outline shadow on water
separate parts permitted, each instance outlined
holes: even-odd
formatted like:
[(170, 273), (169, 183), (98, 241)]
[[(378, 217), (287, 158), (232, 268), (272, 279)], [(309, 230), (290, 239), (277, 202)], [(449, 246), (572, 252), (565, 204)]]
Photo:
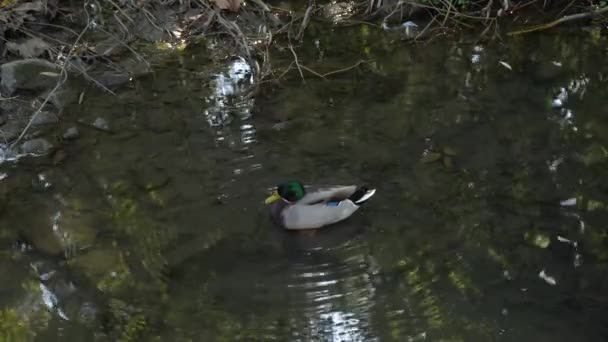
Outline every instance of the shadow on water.
[[(605, 224), (608, 220), (605, 169), (608, 162), (605, 77), (608, 67), (602, 60), (607, 41), (600, 35), (534, 35), (499, 46), (478, 46), (467, 41), (437, 41), (424, 45), (401, 44), (381, 32), (355, 27), (323, 33), (315, 48), (301, 52), (301, 61), (322, 73), (367, 60), (361, 67), (323, 79), (308, 77), (304, 85), (296, 74), (255, 97), (247, 97), (252, 69), (236, 57), (220, 67), (200, 62), (208, 51), (195, 48), (177, 53), (149, 77), (133, 83), (116, 97), (90, 93), (83, 103), (65, 111), (62, 130), (76, 124), (81, 132), (77, 141), (58, 143), (64, 159), (23, 158), (16, 164), (1, 164), (0, 211), (0, 268), (11, 276), (0, 284), (0, 323), (15, 339), (42, 341), (266, 341), (270, 340), (311, 341), (559, 341), (607, 339), (606, 267), (608, 263)], [(263, 200), (273, 186), (288, 177), (312, 184), (368, 183), (379, 189), (377, 195), (348, 221), (309, 236), (287, 233), (271, 225)], [(107, 131), (90, 126), (98, 117), (108, 121)]]

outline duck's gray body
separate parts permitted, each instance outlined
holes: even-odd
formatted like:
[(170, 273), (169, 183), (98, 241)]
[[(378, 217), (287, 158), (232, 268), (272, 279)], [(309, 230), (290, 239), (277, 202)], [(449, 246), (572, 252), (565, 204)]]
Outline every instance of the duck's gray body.
[[(278, 200), (272, 204), (270, 211), (272, 217), (275, 222), (285, 228), (292, 230), (315, 229), (341, 221), (349, 217), (361, 206), (348, 199), (358, 188), (353, 185), (351, 186), (338, 186), (326, 188), (320, 188), (307, 193), (304, 197), (295, 203), (291, 203), (283, 199)], [(365, 200), (373, 195), (373, 190)]]

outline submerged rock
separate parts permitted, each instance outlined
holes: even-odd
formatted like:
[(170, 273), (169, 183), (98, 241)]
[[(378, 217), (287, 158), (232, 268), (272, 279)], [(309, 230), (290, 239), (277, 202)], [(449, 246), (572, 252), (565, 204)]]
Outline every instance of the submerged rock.
[(0, 131), (0, 141), (4, 142), (5, 141), (10, 142), (17, 138), (21, 132), (22, 128), (20, 124), (14, 121), (9, 121), (4, 125), (3, 125), (1, 130)]
[(104, 40), (97, 42), (96, 45), (92, 46), (91, 49), (98, 54), (104, 56), (109, 56), (118, 55), (128, 50), (126, 44), (121, 40), (116, 37), (112, 36)]
[(98, 82), (106, 87), (111, 88), (117, 87), (123, 84), (127, 83), (131, 80), (131, 76), (126, 72), (110, 71), (106, 71), (94, 77)]
[(139, 187), (145, 190), (152, 190), (157, 189), (162, 187), (168, 183), (170, 179), (167, 173), (163, 169), (151, 166), (149, 167), (144, 167), (142, 166), (133, 171), (133, 175), (134, 181), (137, 185)]
[(51, 94), (51, 90), (45, 93), (40, 97), (44, 98), (49, 97), (49, 102), (53, 104), (57, 109), (61, 110), (70, 104), (76, 101), (78, 94), (76, 90), (68, 86), (64, 85)]
[(156, 20), (155, 24), (143, 13), (137, 13), (134, 17), (135, 24), (130, 28), (134, 35), (149, 42), (156, 42), (170, 39), (171, 35), (168, 33), (179, 29), (177, 15), (171, 10), (164, 9), (166, 10), (153, 10), (152, 14)]
[(94, 128), (104, 131), (110, 131), (110, 127), (108, 122), (106, 119), (99, 117), (98, 117), (92, 124)]
[(63, 135), (63, 138), (67, 140), (72, 140), (77, 139), (80, 135), (80, 133), (77, 127), (73, 126), (69, 128), (68, 128)]
[(171, 130), (173, 122), (170, 114), (166, 112), (156, 111), (152, 111), (146, 115), (145, 120), (145, 127), (153, 132), (157, 133), (161, 133), (166, 132)]
[[(53, 208), (47, 204), (36, 203), (39, 204), (36, 212), (30, 212), (30, 218), (24, 219), (27, 225), (24, 225), (20, 232), (21, 236), (32, 245), (35, 249), (48, 255), (63, 255), (67, 257), (71, 257), (78, 251), (95, 243), (97, 234), (94, 224), (102, 220), (100, 217), (85, 215), (78, 211), (64, 208)], [(29, 211), (25, 209), (20, 209), (21, 216)], [(53, 181), (49, 177), (47, 181)]]
[(547, 82), (556, 80), (563, 74), (563, 70), (559, 64), (552, 63), (546, 62), (539, 62), (534, 68), (533, 73), (536, 80), (543, 82)]
[(23, 143), (21, 147), (21, 151), (26, 154), (30, 154), (43, 155), (47, 154), (52, 151), (53, 145), (44, 138), (36, 138), (27, 141)]
[(57, 123), (59, 121), (58, 117), (54, 114), (50, 112), (46, 111), (41, 111), (32, 119), (32, 123), (34, 126), (41, 125), (45, 125)]
[(60, 77), (60, 70), (59, 66), (48, 61), (40, 59), (31, 59), (17, 60), (0, 65), (0, 73), (1, 77), (0, 86), (8, 95), (12, 95), (16, 90), (42, 90), (51, 88), (56, 85)]

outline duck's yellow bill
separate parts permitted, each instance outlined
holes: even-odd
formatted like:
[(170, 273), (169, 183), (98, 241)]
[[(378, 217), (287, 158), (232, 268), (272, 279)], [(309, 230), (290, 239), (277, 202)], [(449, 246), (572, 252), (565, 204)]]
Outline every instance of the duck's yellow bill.
[(265, 199), (265, 204), (270, 204), (281, 198), (279, 194), (275, 191), (272, 195)]

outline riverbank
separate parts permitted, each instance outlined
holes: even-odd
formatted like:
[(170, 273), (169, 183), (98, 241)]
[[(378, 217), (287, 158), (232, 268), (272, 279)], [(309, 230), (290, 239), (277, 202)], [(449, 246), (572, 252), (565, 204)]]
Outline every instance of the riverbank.
[[(336, 70), (316, 71), (299, 62), (298, 55), (312, 46), (318, 47), (319, 41), (309, 37), (309, 31), (316, 32), (334, 27), (358, 25), (385, 31), (403, 44), (424, 42), (440, 36), (455, 35), (464, 30), (476, 31), (480, 41), (494, 41), (575, 22), (599, 26), (607, 9), (592, 3), (521, 1), (486, 1), (474, 4), (466, 1), (421, 3), (413, 1), (321, 2), (265, 2), (261, 0), (243, 1), (239, 0), (139, 2), (57, 1), (4, 1), (0, 8), (1, 94), (0, 109), (1, 147), (0, 160), (16, 159), (23, 155), (52, 153), (53, 143), (38, 138), (47, 127), (60, 120), (63, 108), (77, 102), (81, 104), (91, 86), (112, 94), (134, 79), (152, 72), (155, 64), (162, 63), (165, 52), (185, 49), (192, 43), (207, 45), (210, 63), (223, 63), (235, 56), (242, 58), (251, 66), (254, 85), (278, 82), (289, 73), (323, 78), (359, 67), (364, 61)], [(294, 59), (288, 64), (275, 62), (275, 54), (288, 54)], [(103, 120), (87, 123), (92, 127), (103, 130), (105, 126)], [(76, 137), (77, 128), (63, 134), (64, 139)], [(255, 86), (251, 90), (254, 95), (259, 90)]]

